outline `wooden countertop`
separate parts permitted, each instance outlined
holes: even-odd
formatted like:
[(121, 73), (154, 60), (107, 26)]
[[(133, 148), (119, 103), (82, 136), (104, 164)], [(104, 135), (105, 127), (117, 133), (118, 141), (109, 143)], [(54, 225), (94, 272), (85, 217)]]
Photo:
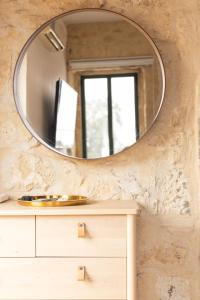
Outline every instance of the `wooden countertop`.
[(0, 204), (0, 216), (21, 216), (21, 215), (25, 216), (46, 215), (126, 215), (130, 214), (131, 215), (135, 215), (140, 213), (140, 208), (138, 204), (133, 200), (123, 200), (118, 201), (114, 200), (98, 201), (92, 201), (85, 205), (72, 206), (58, 207), (27, 207), (19, 205), (17, 201), (8, 201)]

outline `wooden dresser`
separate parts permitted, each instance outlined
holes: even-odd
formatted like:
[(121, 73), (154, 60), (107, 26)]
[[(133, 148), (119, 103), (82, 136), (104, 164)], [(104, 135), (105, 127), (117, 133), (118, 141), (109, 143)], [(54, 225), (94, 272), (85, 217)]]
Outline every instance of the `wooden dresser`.
[(62, 299), (69, 300), (106, 300), (110, 299), (115, 300), (136, 300), (136, 216), (139, 212), (139, 206), (133, 201), (103, 201), (81, 206), (57, 208), (32, 208), (19, 206), (16, 202), (12, 201), (0, 204), (0, 299), (7, 300), (58, 300)]

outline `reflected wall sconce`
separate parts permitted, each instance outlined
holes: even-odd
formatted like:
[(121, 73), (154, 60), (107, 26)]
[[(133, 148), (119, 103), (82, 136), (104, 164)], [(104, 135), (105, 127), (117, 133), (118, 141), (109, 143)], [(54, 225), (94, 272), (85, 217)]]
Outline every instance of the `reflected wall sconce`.
[(65, 47), (53, 29), (49, 28), (44, 34), (47, 39), (55, 49), (57, 51), (61, 51), (65, 49)]

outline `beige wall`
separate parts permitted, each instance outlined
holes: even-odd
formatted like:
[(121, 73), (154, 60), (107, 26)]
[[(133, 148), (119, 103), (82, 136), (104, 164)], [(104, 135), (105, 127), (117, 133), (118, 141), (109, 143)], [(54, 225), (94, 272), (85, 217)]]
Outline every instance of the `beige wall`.
[[(66, 80), (67, 75), (66, 64), (66, 50), (57, 52), (50, 43), (45, 40), (44, 33), (41, 33), (34, 41), (29, 48), (27, 54), (27, 88), (26, 95), (27, 93), (26, 113), (28, 121), (37, 134), (49, 144), (53, 146), (53, 137), (54, 139), (53, 127), (55, 115), (55, 102), (56, 80), (61, 79)], [(61, 23), (57, 22), (57, 26), (54, 30), (62, 40), (63, 44), (66, 44), (66, 40), (67, 34), (65, 26)], [(59, 35), (60, 31), (63, 33)]]
[(77, 24), (67, 25), (68, 37), (68, 43), (69, 47), (68, 52), (68, 59), (87, 59), (85, 58), (93, 59), (100, 58), (98, 59), (109, 58), (144, 56), (153, 56), (154, 53), (147, 39), (141, 34), (139, 30), (132, 26), (128, 22), (124, 21), (119, 21), (115, 22), (104, 22)]
[[(76, 193), (85, 194), (95, 199), (104, 200), (111, 199), (135, 199), (143, 206), (143, 212), (138, 222), (138, 272), (139, 300), (199, 300), (200, 291), (199, 286), (200, 271), (199, 260), (200, 233), (199, 228), (200, 223), (198, 186), (199, 182), (197, 132), (197, 106), (199, 98), (199, 71), (200, 11), (199, 0), (166, 1), (160, 0), (87, 0), (73, 1), (69, 0), (59, 1), (17, 1), (1, 0), (0, 5), (0, 47), (1, 51), (0, 64), (1, 79), (0, 84), (0, 184), (1, 192), (5, 191), (14, 195), (32, 192), (51, 193)], [(126, 15), (138, 22), (151, 35), (162, 55), (166, 71), (167, 85), (165, 101), (159, 117), (152, 129), (137, 145), (112, 158), (94, 161), (82, 161), (64, 158), (53, 153), (37, 143), (26, 130), (20, 120), (15, 108), (12, 93), (12, 76), (16, 60), (21, 48), (34, 29), (53, 16), (68, 10), (83, 7), (100, 7), (100, 6)]]

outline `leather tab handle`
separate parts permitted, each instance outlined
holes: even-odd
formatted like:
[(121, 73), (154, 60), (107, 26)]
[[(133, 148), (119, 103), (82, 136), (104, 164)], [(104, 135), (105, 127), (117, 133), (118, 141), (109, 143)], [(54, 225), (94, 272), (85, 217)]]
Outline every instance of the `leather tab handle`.
[(80, 266), (78, 267), (77, 276), (77, 280), (80, 281), (84, 281), (85, 279), (85, 267), (84, 266)]
[(78, 238), (84, 238), (86, 235), (86, 227), (85, 223), (78, 223)]

